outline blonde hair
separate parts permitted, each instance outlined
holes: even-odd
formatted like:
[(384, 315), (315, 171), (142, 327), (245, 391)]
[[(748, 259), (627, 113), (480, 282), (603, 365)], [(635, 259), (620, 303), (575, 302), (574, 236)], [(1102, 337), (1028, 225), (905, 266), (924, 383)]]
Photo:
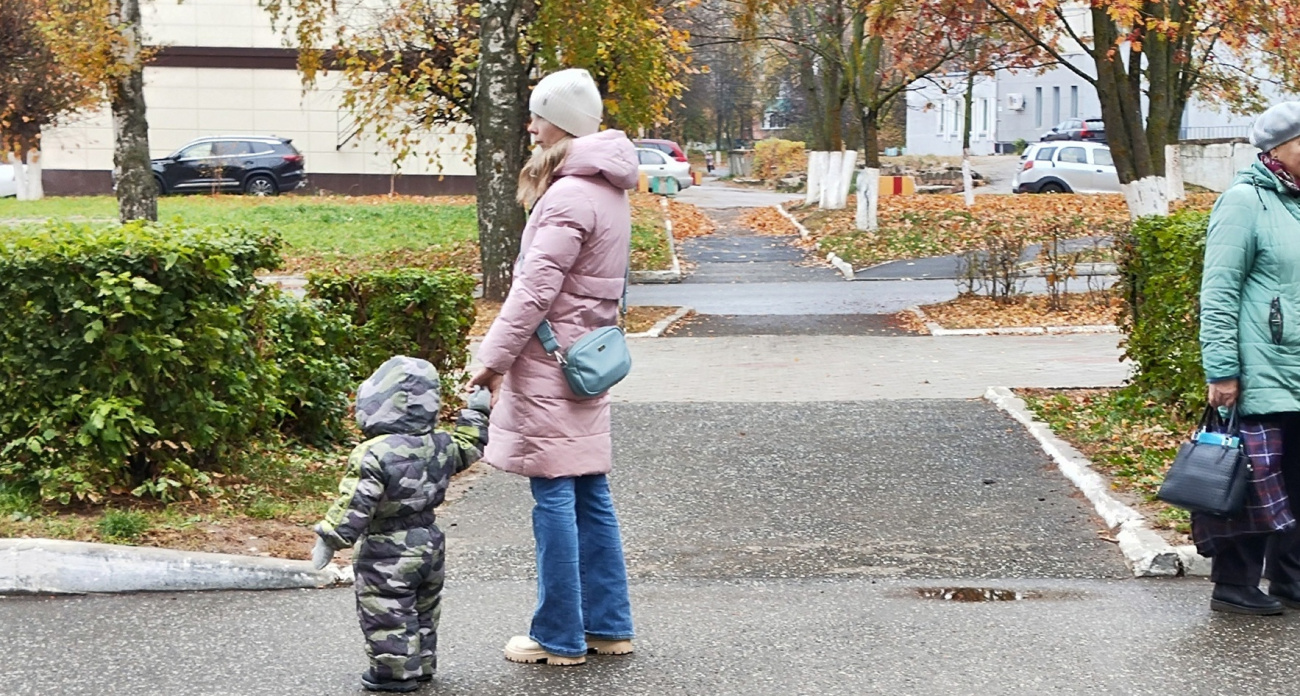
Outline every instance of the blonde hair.
[(532, 155), (521, 172), (518, 184), (517, 201), (526, 208), (530, 209), (545, 193), (549, 187), (555, 174), (567, 157), (571, 136), (566, 136), (549, 147), (535, 149)]

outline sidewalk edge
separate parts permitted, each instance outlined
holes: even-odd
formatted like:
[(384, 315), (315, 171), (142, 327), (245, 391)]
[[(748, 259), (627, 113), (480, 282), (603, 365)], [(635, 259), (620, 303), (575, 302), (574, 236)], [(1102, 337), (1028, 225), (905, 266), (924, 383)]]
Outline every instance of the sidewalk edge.
[[(825, 259), (844, 276), (845, 280), (850, 281), (855, 280), (855, 273), (853, 267), (833, 252), (828, 252)], [(781, 203), (773, 206), (779, 213), (795, 226), (801, 238), (806, 241), (811, 238), (811, 233), (791, 214), (786, 210)], [(814, 245), (817, 250), (821, 251), (820, 243), (815, 241)]]
[(1148, 527), (1146, 518), (1137, 511), (1121, 502), (1110, 493), (1110, 485), (1092, 466), (1091, 462), (1074, 447), (1057, 436), (1046, 423), (1036, 420), (1023, 401), (1006, 387), (989, 387), (984, 397), (1023, 425), (1056, 464), (1061, 472), (1093, 505), (1096, 511), (1109, 527), (1118, 529), (1117, 537), (1120, 549), (1135, 577), (1164, 577), (1208, 573), (1209, 561), (1189, 553), (1185, 547), (1174, 547)]
[(210, 553), (37, 538), (0, 540), (0, 594), (70, 594), (162, 591), (252, 590), (320, 588), (351, 581), (351, 569), (332, 565), (318, 571), (307, 561)]

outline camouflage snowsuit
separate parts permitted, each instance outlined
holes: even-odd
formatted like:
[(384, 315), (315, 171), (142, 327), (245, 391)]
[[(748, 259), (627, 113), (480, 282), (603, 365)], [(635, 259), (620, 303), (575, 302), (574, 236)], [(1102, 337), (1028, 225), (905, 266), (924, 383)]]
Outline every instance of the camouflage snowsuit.
[(436, 669), (436, 630), (440, 615), (440, 593), (443, 586), (445, 538), (435, 523), (434, 508), (443, 501), (450, 476), (478, 460), (489, 435), (487, 414), (462, 409), (453, 432), (433, 432), (441, 405), (437, 370), (426, 361), (400, 356), (387, 360), (358, 390), (356, 412), (358, 423), (368, 439), (353, 450), (335, 502), (314, 530), (332, 549), (345, 549), (360, 540), (353, 557), (358, 616), (375, 676), (382, 679), (411, 680)]

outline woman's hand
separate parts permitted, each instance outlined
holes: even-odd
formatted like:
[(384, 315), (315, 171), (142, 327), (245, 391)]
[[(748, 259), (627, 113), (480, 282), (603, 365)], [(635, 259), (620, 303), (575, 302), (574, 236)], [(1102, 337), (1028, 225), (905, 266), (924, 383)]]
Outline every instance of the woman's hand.
[(491, 405), (494, 409), (499, 399), (500, 392), (504, 379), (504, 375), (487, 368), (482, 368), (473, 376), (468, 385), (469, 387), (480, 386), (488, 389), (491, 393)]
[(1238, 399), (1240, 391), (1239, 379), (1228, 379), (1208, 384), (1208, 399), (1209, 405), (1216, 407), (1231, 407), (1235, 405)]

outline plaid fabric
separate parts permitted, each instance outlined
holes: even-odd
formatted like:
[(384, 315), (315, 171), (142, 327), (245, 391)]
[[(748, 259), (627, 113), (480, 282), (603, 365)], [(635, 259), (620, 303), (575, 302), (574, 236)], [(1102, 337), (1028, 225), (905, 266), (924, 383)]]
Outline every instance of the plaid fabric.
[(1223, 518), (1197, 513), (1192, 514), (1192, 535), (1199, 554), (1208, 557), (1213, 557), (1225, 540), (1245, 535), (1273, 533), (1290, 529), (1296, 525), (1282, 477), (1284, 430), (1280, 422), (1243, 419), (1240, 434), (1251, 468), (1246, 508), (1238, 517)]

